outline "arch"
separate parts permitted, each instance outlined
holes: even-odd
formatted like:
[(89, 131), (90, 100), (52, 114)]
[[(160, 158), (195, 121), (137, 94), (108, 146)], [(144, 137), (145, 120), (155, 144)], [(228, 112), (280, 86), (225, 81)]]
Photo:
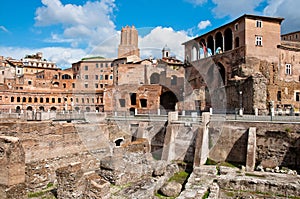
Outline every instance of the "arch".
[(32, 98), (30, 96), (28, 99), (29, 104), (30, 103), (32, 103)]
[(160, 75), (157, 73), (153, 73), (150, 77), (150, 84), (159, 84), (160, 80)]
[(215, 36), (216, 46), (215, 44), (216, 48), (220, 47), (222, 51), (223, 49), (223, 36), (221, 32), (217, 32)]
[(11, 97), (11, 102), (14, 102), (14, 97)]
[(68, 74), (64, 74), (63, 76), (62, 74), (62, 79), (72, 79), (72, 77)]
[(45, 110), (43, 106), (40, 106), (39, 109), (40, 111), (44, 111)]
[(198, 56), (198, 51), (196, 47), (194, 46), (192, 47), (191, 56), (191, 61), (196, 61), (198, 57), (197, 54)]
[(51, 109), (49, 110), (54, 112), (58, 109), (57, 108), (53, 106), (54, 107), (49, 108)]
[(164, 92), (160, 97), (160, 105), (167, 111), (165, 112), (175, 111), (175, 107), (177, 102), (178, 102), (178, 100), (175, 94), (171, 91), (166, 91), (168, 92)]
[[(210, 49), (211, 53), (213, 53), (214, 53), (215, 49), (214, 45), (214, 41), (213, 36), (209, 35), (211, 36), (208, 36), (207, 41), (207, 50)], [(212, 55), (214, 54), (212, 54), (210, 54)]]
[(16, 113), (21, 113), (21, 109), (20, 106), (17, 106), (16, 109)]
[(34, 99), (34, 103), (37, 103), (38, 102), (38, 98), (36, 96)]
[(40, 103), (43, 103), (44, 101), (42, 97), (40, 99)]
[(75, 109), (78, 113), (80, 110), (80, 108), (79, 107), (75, 107)]
[(32, 111), (34, 109), (30, 106), (28, 106), (26, 110), (28, 111)]
[(240, 45), (240, 41), (239, 37), (236, 37), (235, 40), (235, 48), (238, 48)]
[(227, 28), (224, 33), (225, 43), (224, 51), (232, 50), (233, 46), (232, 47), (233, 39), (233, 34), (231, 29), (229, 28)]
[(53, 85), (55, 87), (59, 87), (59, 82), (54, 82)]
[(22, 102), (26, 102), (26, 97), (23, 97), (22, 100)]
[(116, 138), (118, 139), (114, 140), (114, 142), (116, 145), (117, 146), (121, 146), (122, 142), (123, 144), (124, 138)]
[(223, 82), (223, 85), (225, 85), (226, 81), (226, 70), (223, 64), (219, 62), (218, 63), (218, 70)]
[(86, 112), (90, 112), (91, 108), (90, 110), (90, 107), (86, 107)]

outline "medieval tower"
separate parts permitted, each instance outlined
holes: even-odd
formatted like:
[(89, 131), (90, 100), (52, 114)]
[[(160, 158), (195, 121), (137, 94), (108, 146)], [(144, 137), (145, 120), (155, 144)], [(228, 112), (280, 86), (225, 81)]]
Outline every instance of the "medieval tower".
[(125, 57), (133, 55), (140, 57), (140, 51), (138, 47), (138, 32), (134, 26), (131, 27), (127, 26), (121, 29), (121, 39), (120, 44), (118, 48), (118, 58)]

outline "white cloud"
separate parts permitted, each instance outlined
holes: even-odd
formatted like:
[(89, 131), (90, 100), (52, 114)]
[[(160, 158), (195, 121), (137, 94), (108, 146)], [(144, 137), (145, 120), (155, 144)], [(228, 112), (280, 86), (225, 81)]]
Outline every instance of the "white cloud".
[(212, 25), (210, 21), (208, 20), (204, 20), (206, 21), (202, 21), (198, 23), (198, 29), (201, 30), (208, 28), (207, 27)]
[(184, 54), (184, 48), (182, 44), (182, 43), (187, 41), (191, 39), (187, 34), (185, 31), (176, 31), (171, 28), (162, 27), (158, 27), (154, 28), (150, 33), (143, 37), (139, 37), (139, 47), (141, 51), (141, 57), (148, 57), (151, 55), (157, 58), (161, 58), (161, 51), (166, 44), (171, 50), (171, 54), (175, 55), (178, 58), (183, 60)]
[[(101, 43), (105, 39), (112, 35), (116, 34), (115, 25), (112, 20), (113, 15), (113, 11), (115, 7), (114, 0), (106, 0), (96, 1), (92, 2), (88, 1), (83, 5), (79, 5), (69, 4), (63, 5), (60, 0), (42, 0), (43, 6), (38, 8), (36, 11), (35, 24), (38, 26), (46, 26), (59, 25), (63, 28), (63, 33), (60, 33), (62, 35), (58, 35), (59, 33), (55, 33), (60, 40), (72, 41), (72, 46), (76, 46), (80, 44), (89, 44), (93, 45)], [(55, 39), (51, 42), (57, 42)]]
[(284, 17), (285, 19), (282, 25), (282, 31), (283, 33), (295, 31), (299, 31), (300, 27), (300, 19), (299, 21), (300, 15), (299, 9), (300, 5), (300, 1), (296, 0), (270, 0), (268, 1), (268, 5), (264, 10), (264, 14), (269, 16)]
[(9, 32), (4, 26), (0, 26), (0, 31), (7, 32)]
[(196, 5), (196, 6), (201, 5), (207, 2), (207, 0), (185, 0), (185, 1), (190, 3)]
[(212, 10), (216, 17), (221, 18), (228, 16), (232, 17), (230, 18), (235, 18), (240, 16), (244, 14), (258, 14), (258, 12), (254, 10), (262, 3), (266, 0), (250, 0), (252, 1), (246, 0), (240, 0), (232, 2), (230, 2), (227, 0), (212, 0), (215, 5), (216, 3), (216, 7)]
[(43, 54), (43, 58), (47, 59), (47, 60), (55, 62), (58, 66), (59, 67), (66, 68), (71, 67), (71, 64), (78, 61), (82, 58), (86, 56), (86, 54), (84, 50), (80, 49), (69, 48), (55, 47), (39, 48), (33, 49), (26, 48), (6, 47), (0, 47), (0, 51), (2, 56), (15, 58), (16, 59), (20, 59), (24, 58), (25, 55), (35, 54), (37, 52), (42, 52)]

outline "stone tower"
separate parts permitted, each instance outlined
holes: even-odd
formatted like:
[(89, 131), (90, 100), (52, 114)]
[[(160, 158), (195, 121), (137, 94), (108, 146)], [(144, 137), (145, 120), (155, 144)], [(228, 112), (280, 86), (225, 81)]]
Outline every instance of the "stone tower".
[(118, 48), (118, 58), (125, 57), (133, 55), (135, 55), (138, 57), (140, 57), (140, 51), (138, 47), (138, 32), (134, 26), (131, 27), (127, 26), (121, 29), (121, 39), (120, 44)]

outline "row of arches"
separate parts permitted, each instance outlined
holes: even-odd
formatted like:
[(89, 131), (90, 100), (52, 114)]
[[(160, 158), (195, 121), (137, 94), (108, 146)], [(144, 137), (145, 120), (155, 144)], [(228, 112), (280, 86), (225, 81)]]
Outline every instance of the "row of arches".
[[(34, 108), (31, 106), (27, 106), (25, 110), (28, 111), (46, 111), (45, 107), (43, 106), (41, 106)], [(89, 107), (81, 108), (76, 106), (74, 109), (75, 111), (80, 112), (80, 111), (91, 112), (91, 107)], [(98, 106), (96, 107), (95, 108), (96, 112), (102, 112), (104, 111), (104, 107), (102, 106)], [(53, 106), (49, 108), (48, 111), (52, 112), (56, 112), (58, 110), (57, 107)], [(17, 113), (21, 113), (22, 109), (21, 106), (16, 106), (16, 111)], [(66, 110), (64, 109), (63, 109), (64, 111)]]
[(203, 38), (193, 44), (191, 51), (191, 61), (195, 61), (203, 58), (218, 54), (231, 50), (240, 46), (240, 38), (237, 36), (234, 38), (233, 30), (232, 32), (231, 28), (227, 28), (223, 33), (220, 31), (216, 32), (215, 35), (210, 35), (206, 37), (208, 38)]

